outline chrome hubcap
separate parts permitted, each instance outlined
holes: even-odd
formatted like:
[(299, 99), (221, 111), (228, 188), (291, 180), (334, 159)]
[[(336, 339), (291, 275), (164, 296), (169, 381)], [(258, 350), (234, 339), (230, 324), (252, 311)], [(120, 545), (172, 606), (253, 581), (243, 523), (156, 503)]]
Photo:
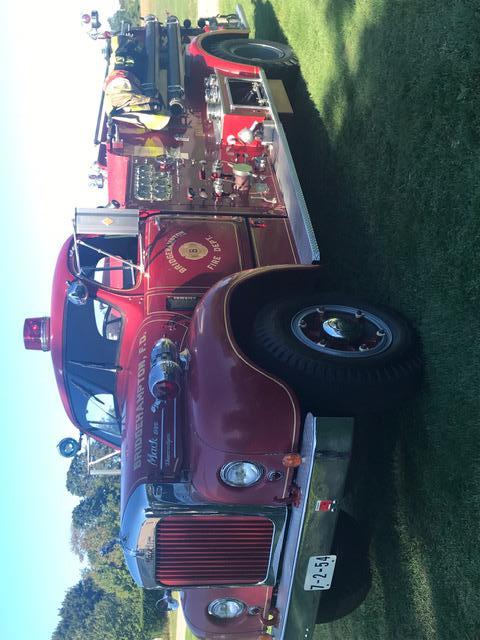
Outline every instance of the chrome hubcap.
[(324, 321), (322, 327), (324, 332), (331, 337), (342, 340), (353, 341), (357, 338), (361, 337), (362, 333), (362, 329), (361, 324), (344, 317), (333, 317)]
[(392, 333), (387, 323), (376, 315), (362, 309), (341, 305), (327, 305), (319, 307), (310, 307), (302, 309), (293, 317), (291, 325), (294, 335), (305, 345), (317, 351), (347, 358), (363, 358), (383, 352), (390, 347), (393, 339)]

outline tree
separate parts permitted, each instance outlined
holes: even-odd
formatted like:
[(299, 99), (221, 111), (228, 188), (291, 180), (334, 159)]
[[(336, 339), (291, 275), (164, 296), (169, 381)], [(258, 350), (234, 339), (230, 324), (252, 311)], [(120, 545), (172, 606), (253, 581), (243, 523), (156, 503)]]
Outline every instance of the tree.
[(112, 17), (108, 19), (110, 26), (113, 31), (120, 31), (121, 27), (123, 21), (131, 23), (134, 27), (140, 25), (140, 5), (138, 0), (120, 0), (120, 8)]
[(60, 620), (52, 636), (52, 640), (148, 640), (151, 636), (144, 627), (143, 602), (143, 592), (136, 589), (121, 597), (98, 588), (88, 569), (83, 578), (66, 593), (64, 601), (59, 612)]
[(86, 619), (93, 613), (98, 602), (102, 600), (104, 593), (94, 582), (90, 576), (81, 579), (77, 584), (67, 591), (63, 602), (59, 612), (60, 620), (52, 636), (52, 640), (62, 640), (65, 638), (72, 638), (77, 631), (81, 629), (85, 619)]
[(91, 484), (91, 478), (88, 474), (87, 465), (86, 453), (83, 451), (72, 458), (67, 474), (66, 487), (70, 493), (76, 496), (82, 497), (86, 496), (89, 492)]
[(99, 486), (96, 491), (82, 499), (77, 506), (73, 509), (72, 516), (72, 523), (74, 527), (78, 527), (89, 528), (95, 525), (102, 512), (102, 510), (108, 498), (109, 493), (107, 489)]
[[(72, 529), (71, 540), (72, 548), (82, 560), (86, 560), (88, 564), (81, 581), (67, 592), (60, 610), (60, 620), (51, 640), (123, 640), (150, 640), (153, 629), (158, 630), (164, 625), (164, 616), (159, 614), (152, 603), (157, 597), (157, 592), (146, 599), (143, 591), (137, 588), (126, 567), (122, 549), (119, 545), (105, 555), (100, 554), (100, 548), (118, 535), (119, 522), (120, 486), (118, 477), (92, 476), (88, 474), (86, 453), (82, 452), (71, 461), (66, 480), (68, 491), (82, 499), (72, 512)], [(111, 450), (92, 442), (90, 450), (95, 458), (101, 457)], [(118, 460), (107, 460), (106, 465), (117, 466)]]
[[(116, 476), (97, 476), (89, 475), (87, 460), (87, 455), (85, 451), (82, 451), (72, 458), (67, 474), (66, 486), (68, 491), (75, 496), (84, 497), (92, 494), (100, 487), (110, 487), (112, 490), (119, 487), (119, 478)], [(98, 459), (113, 452), (111, 448), (91, 440), (90, 445), (90, 455), (92, 459)], [(102, 463), (102, 468), (111, 469), (118, 467), (118, 458), (111, 458)]]

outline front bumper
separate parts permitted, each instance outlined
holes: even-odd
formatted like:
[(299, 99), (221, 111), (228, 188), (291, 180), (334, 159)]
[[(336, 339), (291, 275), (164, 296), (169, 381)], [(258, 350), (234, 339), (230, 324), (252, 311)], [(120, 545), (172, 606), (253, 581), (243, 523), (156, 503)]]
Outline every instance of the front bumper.
[(337, 500), (337, 505), (343, 494), (350, 459), (353, 437), (353, 418), (316, 418), (309, 414), (305, 422), (301, 452), (304, 461), (298, 470), (296, 482), (302, 492), (299, 506), (293, 507), (285, 544), (281, 578), (278, 587), (276, 606), (280, 613), (279, 623), (272, 631), (273, 637), (279, 640), (290, 640), (294, 638), (309, 640), (313, 637), (318, 606), (322, 592), (318, 590), (308, 591), (304, 589), (305, 577), (310, 556), (328, 555), (331, 549), (338, 515), (336, 509), (325, 511), (319, 509), (320, 501)]

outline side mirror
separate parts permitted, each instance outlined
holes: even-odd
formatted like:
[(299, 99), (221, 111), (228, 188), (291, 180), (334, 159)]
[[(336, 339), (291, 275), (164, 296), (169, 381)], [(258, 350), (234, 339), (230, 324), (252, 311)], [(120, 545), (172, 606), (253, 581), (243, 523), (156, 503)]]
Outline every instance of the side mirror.
[(84, 282), (78, 279), (76, 279), (69, 283), (67, 289), (67, 297), (69, 302), (76, 305), (85, 305), (89, 297), (88, 289)]
[(77, 455), (81, 448), (81, 443), (73, 438), (71, 437), (64, 438), (58, 443), (57, 448), (58, 451), (61, 456), (67, 458), (72, 458)]

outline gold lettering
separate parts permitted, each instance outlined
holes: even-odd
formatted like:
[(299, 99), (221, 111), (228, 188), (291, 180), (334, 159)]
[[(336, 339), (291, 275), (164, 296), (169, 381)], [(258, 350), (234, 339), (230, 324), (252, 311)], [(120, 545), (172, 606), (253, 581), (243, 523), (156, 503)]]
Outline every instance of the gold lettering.
[[(143, 356), (138, 365), (137, 374), (136, 408), (134, 442), (134, 462), (133, 466), (134, 470), (138, 470), (141, 466), (142, 462), (143, 434), (143, 424), (144, 406), (145, 386), (144, 388), (146, 369), (146, 356)], [(144, 334), (144, 343), (146, 340), (146, 334)], [(139, 343), (143, 340), (140, 338)]]

